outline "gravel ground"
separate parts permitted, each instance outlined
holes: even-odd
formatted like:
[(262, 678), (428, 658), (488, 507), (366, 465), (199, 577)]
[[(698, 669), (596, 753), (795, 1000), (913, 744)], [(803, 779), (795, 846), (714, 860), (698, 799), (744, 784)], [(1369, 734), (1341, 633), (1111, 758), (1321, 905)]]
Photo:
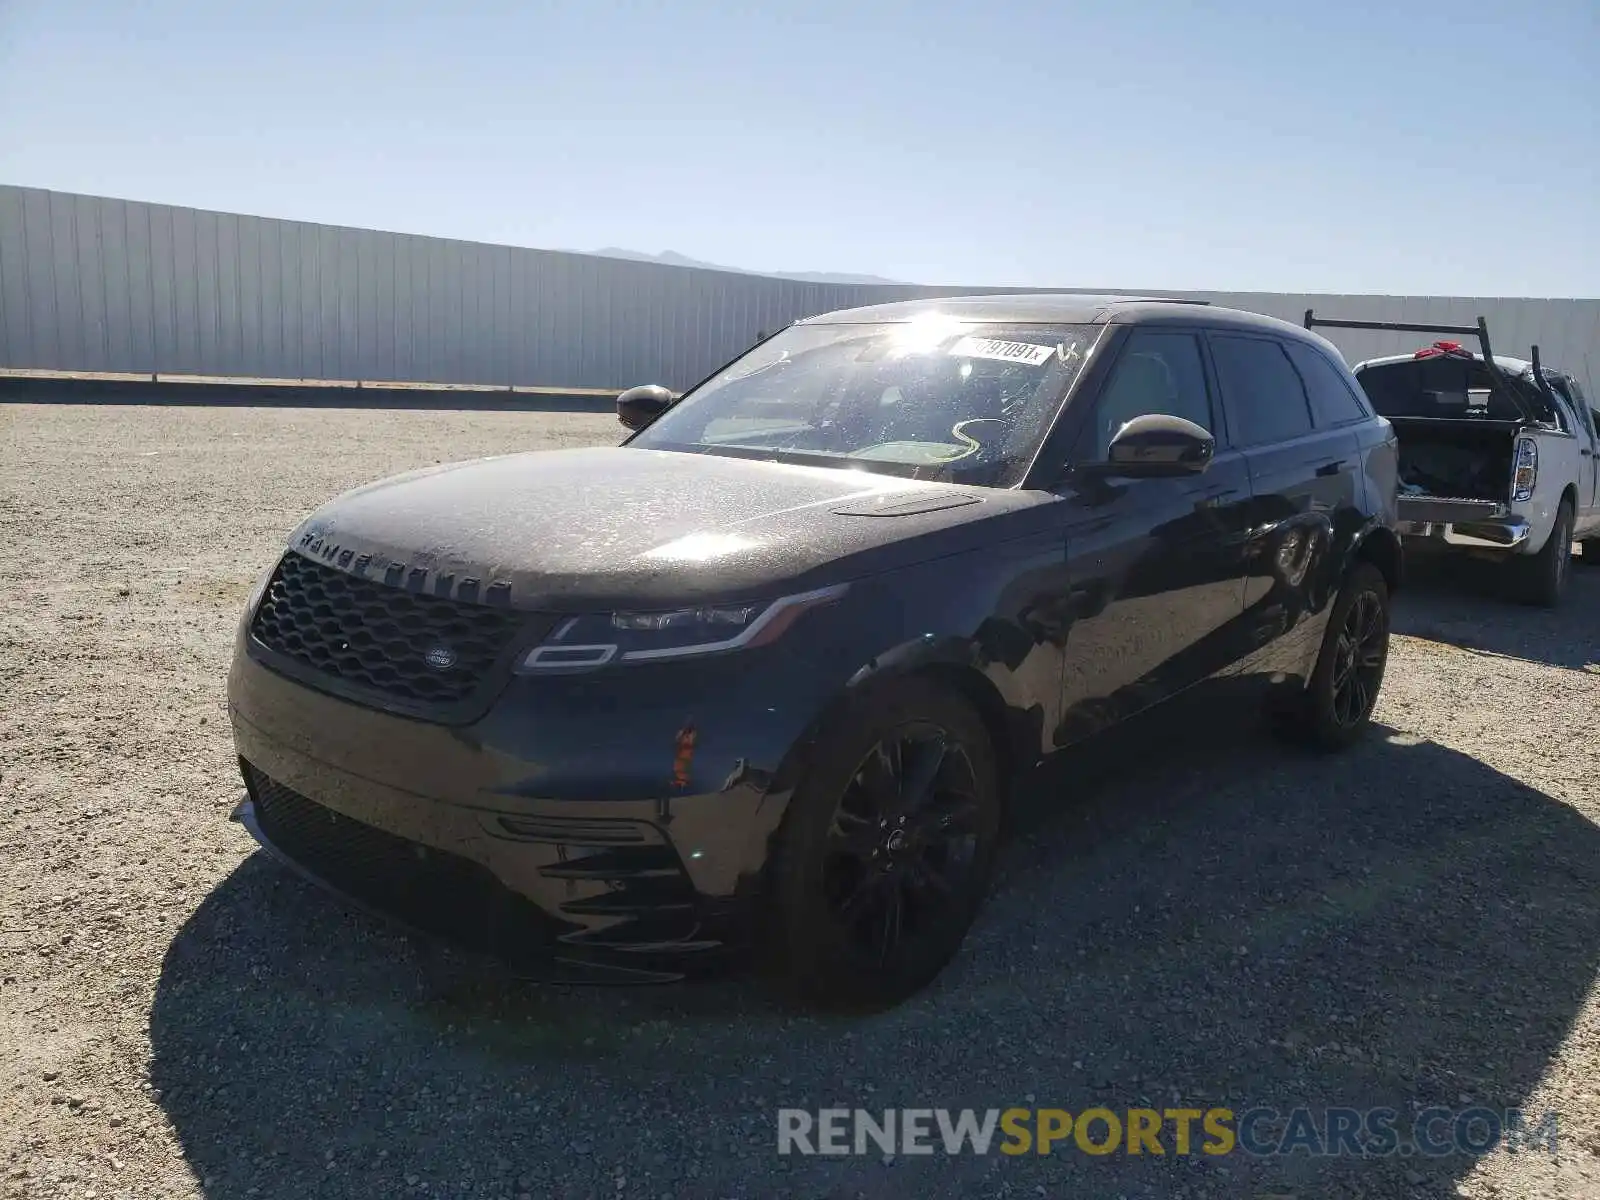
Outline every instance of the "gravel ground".
[[(387, 926), (350, 913), (265, 860), (226, 815), (241, 793), (222, 707), (228, 645), (248, 586), (304, 511), (339, 489), (411, 466), (516, 448), (610, 441), (609, 418), (574, 414), (0, 405), (0, 1194), (9, 1196), (408, 1197), (1369, 1196), (1580, 1197), (1600, 1195), (1600, 754), (1600, 570), (1575, 570), (1572, 603), (1558, 615), (1506, 605), (1468, 579), (1424, 579), (1402, 599), (1378, 731), (1348, 756), (1316, 760), (1280, 749), (1225, 708), (1164, 716), (1055, 766), (1031, 785), (998, 891), (956, 965), (916, 1002), (872, 1020), (822, 1021), (780, 1010), (747, 980), (628, 992), (535, 988), (467, 969), (444, 977)], [(1195, 1106), (1512, 1107), (1561, 1112), (1559, 1152), (1417, 1159), (1023, 1156), (803, 1158), (775, 1154), (777, 1107)]]

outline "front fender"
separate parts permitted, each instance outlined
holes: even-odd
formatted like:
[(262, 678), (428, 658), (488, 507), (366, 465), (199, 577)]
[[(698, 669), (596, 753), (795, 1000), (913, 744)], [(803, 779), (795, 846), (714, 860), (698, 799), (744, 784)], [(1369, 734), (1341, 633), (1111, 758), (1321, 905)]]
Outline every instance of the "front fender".
[(1046, 731), (1056, 728), (1062, 696), (1063, 658), (1072, 601), (1065, 564), (1064, 537), (1052, 531), (920, 564), (854, 586), (842, 626), (850, 630), (848, 644), (829, 648), (830, 668), (841, 684), (822, 707), (778, 774), (790, 786), (802, 776), (816, 741), (832, 722), (856, 719), (876, 688), (889, 680), (919, 675), (935, 678), (967, 699), (984, 719), (1006, 770), (1028, 766), (1051, 750)]

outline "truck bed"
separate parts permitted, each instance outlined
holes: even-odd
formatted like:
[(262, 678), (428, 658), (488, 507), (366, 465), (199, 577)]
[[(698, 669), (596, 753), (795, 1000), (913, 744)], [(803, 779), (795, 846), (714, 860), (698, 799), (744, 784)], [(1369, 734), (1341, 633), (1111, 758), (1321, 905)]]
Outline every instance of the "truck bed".
[[(1480, 419), (1439, 419), (1399, 416), (1390, 419), (1399, 443), (1399, 472), (1403, 518), (1447, 522), (1481, 520), (1509, 502), (1512, 479), (1512, 460), (1516, 436), (1522, 427), (1521, 422)], [(1411, 517), (1404, 510), (1408, 501), (1417, 505), (1431, 502), (1443, 505), (1482, 504), (1487, 508), (1469, 510), (1475, 515)]]

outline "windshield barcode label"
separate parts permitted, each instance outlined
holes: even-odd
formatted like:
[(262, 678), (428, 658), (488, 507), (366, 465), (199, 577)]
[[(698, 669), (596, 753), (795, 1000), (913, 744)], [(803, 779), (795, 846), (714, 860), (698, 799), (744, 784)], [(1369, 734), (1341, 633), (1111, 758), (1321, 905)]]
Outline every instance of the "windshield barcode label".
[(1054, 352), (1054, 347), (1013, 341), (972, 337), (963, 337), (949, 351), (950, 356), (986, 359), (1022, 363), (1032, 366), (1040, 365), (1047, 361)]

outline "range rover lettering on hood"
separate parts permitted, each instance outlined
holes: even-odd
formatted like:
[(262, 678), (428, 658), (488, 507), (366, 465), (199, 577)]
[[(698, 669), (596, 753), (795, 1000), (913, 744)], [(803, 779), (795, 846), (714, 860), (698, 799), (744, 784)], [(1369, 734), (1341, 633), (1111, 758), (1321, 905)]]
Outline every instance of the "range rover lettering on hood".
[(385, 556), (362, 552), (339, 543), (314, 530), (307, 530), (296, 539), (294, 547), (298, 552), (360, 577), (411, 591), (469, 603), (508, 605), (513, 587), (509, 581), (492, 579), (486, 581), (474, 575), (432, 571), (429, 567), (391, 560)]

